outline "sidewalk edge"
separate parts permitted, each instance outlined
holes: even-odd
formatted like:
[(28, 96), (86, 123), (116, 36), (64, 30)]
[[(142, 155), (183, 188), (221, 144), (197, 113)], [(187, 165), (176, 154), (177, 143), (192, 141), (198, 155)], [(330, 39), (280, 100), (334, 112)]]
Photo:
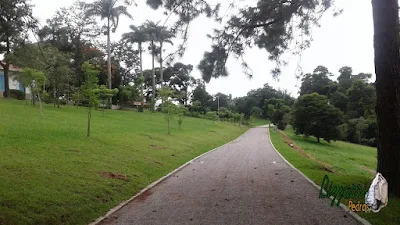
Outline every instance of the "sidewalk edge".
[[(321, 187), (315, 183), (300, 171), (284, 158), (274, 146), (271, 140), (269, 128), (266, 129), (268, 129), (268, 133), (269, 141), (272, 147), (283, 160), (287, 164), (299, 173), (310, 183), (319, 190), (321, 189)], [(349, 214), (355, 219), (359, 222), (364, 225), (372, 225), (368, 221), (362, 218), (358, 215), (355, 213), (351, 211), (348, 211), (346, 206), (342, 203), (340, 203), (340, 207)], [(332, 195), (329, 199), (333, 199)]]
[(196, 160), (216, 150), (232, 143), (243, 136), (249, 132), (252, 128), (249, 128), (249, 129), (238, 137), (231, 141), (213, 149), (206, 152), (190, 160), (176, 169), (164, 176), (157, 180), (138, 192), (138, 193), (129, 199), (122, 202), (121, 203), (110, 210), (103, 216), (98, 218), (89, 224), (90, 225), (96, 225), (101, 222), (112, 214), (119, 210), (139, 196), (148, 190), (152, 188), (164, 180), (168, 178), (172, 175), (181, 170), (185, 167), (192, 163)]

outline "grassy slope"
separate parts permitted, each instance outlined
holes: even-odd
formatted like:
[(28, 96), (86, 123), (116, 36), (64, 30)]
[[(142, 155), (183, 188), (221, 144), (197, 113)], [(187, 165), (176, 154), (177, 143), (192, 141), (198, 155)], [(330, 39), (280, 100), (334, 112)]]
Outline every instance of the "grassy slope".
[[(342, 142), (333, 142), (329, 144), (325, 142), (318, 144), (314, 138), (305, 138), (301, 136), (296, 136), (292, 130), (288, 129), (285, 133), (299, 146), (308, 154), (325, 163), (329, 164), (333, 170), (333, 173), (325, 171), (320, 164), (313, 160), (308, 159), (302, 156), (296, 151), (285, 143), (283, 137), (277, 132), (270, 131), (272, 141), (274, 145), (285, 158), (308, 177), (320, 186), (324, 175), (327, 174), (330, 180), (335, 184), (343, 186), (354, 184), (366, 185), (369, 187), (370, 183), (374, 177), (373, 173), (376, 167), (376, 149), (374, 148), (358, 145)], [(378, 213), (359, 213), (359, 215), (365, 218), (372, 224), (400, 224), (400, 199), (397, 199), (389, 197), (389, 204)], [(348, 200), (343, 199), (342, 202), (347, 206)], [(360, 199), (360, 202), (364, 203), (364, 199)]]
[[(129, 111), (106, 111), (104, 118), (99, 110), (92, 113), (92, 138), (86, 138), (87, 109), (71, 107), (54, 108), (49, 105), (45, 106), (44, 118), (40, 119), (39, 109), (20, 102), (0, 100), (0, 224), (85, 224), (102, 215), (120, 202), (127, 199), (149, 184), (191, 159), (207, 151), (232, 140), (244, 132), (248, 128), (193, 118), (185, 118), (182, 130), (178, 130), (177, 120), (172, 121), (172, 136), (166, 134), (167, 125), (162, 114), (140, 113)], [(104, 178), (99, 172), (110, 172), (127, 176), (128, 180)]]
[(270, 124), (270, 121), (262, 118), (255, 118), (252, 125), (255, 126), (260, 126), (268, 124)]

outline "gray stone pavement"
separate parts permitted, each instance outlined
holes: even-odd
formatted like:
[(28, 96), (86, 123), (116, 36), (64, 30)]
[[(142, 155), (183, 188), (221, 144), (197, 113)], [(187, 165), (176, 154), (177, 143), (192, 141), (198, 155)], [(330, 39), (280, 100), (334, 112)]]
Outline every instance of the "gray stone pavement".
[(330, 200), (318, 198), (319, 191), (297, 172), (284, 162), (270, 145), (268, 137), (268, 127), (258, 127), (250, 130), (233, 142), (205, 155), (163, 181), (120, 209), (104, 220), (99, 224), (182, 225), (203, 225), (218, 224), (241, 225), (276, 224), (303, 224), (307, 225), (326, 224), (359, 224), (356, 220), (341, 208), (330, 206)]

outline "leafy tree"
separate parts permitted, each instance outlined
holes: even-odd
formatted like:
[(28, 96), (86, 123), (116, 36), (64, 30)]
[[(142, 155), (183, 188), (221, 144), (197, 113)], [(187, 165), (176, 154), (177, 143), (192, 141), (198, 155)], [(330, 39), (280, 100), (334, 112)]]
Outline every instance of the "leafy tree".
[(118, 0), (97, 0), (94, 2), (86, 5), (86, 18), (95, 17), (99, 16), (102, 20), (106, 18), (105, 30), (106, 28), (105, 35), (107, 35), (107, 57), (108, 79), (108, 88), (110, 89), (112, 88), (111, 83), (111, 43), (110, 38), (111, 32), (115, 32), (119, 22), (119, 17), (122, 15), (128, 16), (126, 17), (131, 18), (133, 17), (128, 13), (126, 6), (116, 4), (120, 1)]
[(261, 117), (262, 113), (262, 109), (258, 107), (253, 107), (251, 111), (252, 116), (255, 117)]
[(198, 101), (201, 103), (201, 107), (200, 111), (205, 114), (208, 111), (211, 104), (212, 97), (206, 90), (205, 85), (201, 84), (199, 84), (194, 90), (192, 96), (192, 100), (193, 102)]
[(173, 95), (173, 91), (168, 87), (162, 87), (159, 91), (160, 98), (162, 99), (161, 111), (164, 113), (165, 113), (165, 119), (167, 120), (168, 126), (168, 134), (170, 134), (170, 122), (173, 118), (176, 110), (176, 106), (168, 99)]
[(281, 99), (272, 98), (272, 99), (265, 100), (265, 104), (266, 104), (264, 108), (266, 108), (268, 116), (272, 123), (277, 126), (278, 129), (284, 130), (286, 127), (289, 121), (288, 116), (290, 112), (290, 107), (285, 105), (284, 106), (284, 101), (285, 100)]
[(120, 71), (121, 79), (121, 84), (124, 85), (129, 85), (129, 83), (134, 82), (136, 69), (137, 70), (139, 68), (140, 60), (138, 56), (138, 51), (133, 48), (133, 44), (122, 39), (118, 42), (113, 44), (112, 48), (113, 60), (114, 60), (116, 65), (118, 65)]
[[(98, 90), (98, 97), (101, 102), (103, 107), (102, 108), (102, 113), (104, 117), (104, 115), (105, 107), (107, 103), (108, 98), (109, 99), (118, 93), (120, 91), (117, 89), (107, 89), (107, 87), (105, 85), (101, 85)], [(106, 107), (109, 108), (109, 106)]]
[(84, 77), (81, 66), (85, 61), (91, 58), (85, 53), (90, 44), (101, 32), (100, 28), (97, 23), (96, 19), (93, 17), (88, 18), (86, 15), (85, 2), (78, 0), (73, 3), (70, 7), (64, 7), (57, 11), (53, 17), (47, 20), (47, 24), (43, 28), (38, 31), (38, 35), (41, 41), (41, 42), (48, 43), (57, 48), (61, 52), (66, 53), (70, 53), (73, 59), (72, 68), (76, 77), (73, 81), (79, 86), (82, 84)]
[(374, 114), (376, 102), (376, 97), (375, 88), (371, 85), (367, 84), (360, 80), (353, 81), (352, 87), (348, 90), (347, 117), (350, 118), (358, 118), (366, 115), (370, 115)]
[(53, 46), (48, 44), (43, 45), (41, 44), (26, 44), (15, 49), (13, 53), (9, 55), (10, 62), (22, 68), (31, 68), (43, 72), (47, 77), (49, 82), (49, 86), (52, 89), (53, 103), (59, 107), (59, 99), (60, 95), (65, 93), (65, 90), (69, 90), (69, 84), (73, 77), (72, 76), (73, 72), (70, 67), (71, 55), (66, 53), (61, 52)]
[(337, 77), (338, 83), (338, 88), (340, 92), (344, 92), (344, 93), (350, 88), (352, 83), (352, 79), (351, 79), (353, 75), (352, 74), (352, 68), (347, 66), (345, 66), (341, 68), (340, 67), (339, 72), (340, 74), (338, 78)]
[(210, 105), (211, 109), (211, 110), (216, 111), (218, 110), (218, 100), (219, 102), (219, 107), (228, 107), (231, 100), (230, 98), (229, 100), (229, 95), (228, 95), (218, 92), (219, 93), (215, 94), (213, 100)]
[(347, 110), (347, 106), (349, 99), (349, 97), (345, 94), (341, 92), (337, 91), (338, 92), (335, 92), (329, 96), (329, 100), (330, 104), (331, 104), (337, 108), (338, 108), (343, 112), (345, 113)]
[(311, 94), (315, 92), (321, 95), (327, 95), (330, 93), (334, 92), (335, 85), (329, 77), (333, 75), (329, 72), (327, 68), (322, 66), (318, 66), (314, 71), (312, 74), (305, 74), (303, 78), (302, 79), (302, 83), (300, 89), (300, 95)]
[(197, 100), (192, 102), (192, 107), (191, 105), (192, 110), (199, 113), (201, 112), (203, 108), (200, 101)]
[(341, 122), (341, 112), (336, 108), (331, 105), (329, 105), (326, 96), (319, 95), (316, 93), (304, 95), (299, 97), (295, 105), (293, 115), (293, 127), (295, 130), (296, 134), (303, 134), (306, 136), (314, 135), (317, 139), (318, 143), (320, 142), (320, 138), (324, 138), (328, 142), (331, 140), (336, 140), (339, 135), (339, 131), (337, 127)]
[(186, 65), (180, 62), (176, 63), (171, 67), (166, 68), (163, 74), (168, 76), (163, 79), (168, 78), (170, 79), (169, 85), (174, 91), (175, 96), (180, 96), (176, 99), (180, 102), (180, 104), (188, 105), (189, 95), (190, 97), (189, 89), (194, 87), (196, 81), (195, 80), (190, 74), (193, 70), (193, 66), (189, 64), (187, 65)]
[(88, 102), (88, 119), (87, 132), (87, 136), (90, 137), (91, 113), (91, 109), (99, 104), (99, 92), (100, 92), (99, 88), (97, 74), (98, 76), (99, 71), (94, 69), (92, 65), (91, 65), (87, 62), (85, 62), (82, 66), (82, 68), (86, 77), (85, 81), (81, 87), (82, 91), (82, 95)]
[(41, 88), (46, 81), (47, 79), (43, 72), (38, 71), (34, 69), (28, 68), (23, 69), (23, 70), (21, 74), (17, 74), (16, 78), (24, 87), (28, 87), (31, 91), (32, 99), (32, 103), (34, 106), (34, 99), (36, 95), (38, 96), (39, 100), (40, 107), (41, 119), (43, 116), (43, 112), (42, 103), (40, 97)]
[(99, 74), (99, 71), (95, 69), (93, 65), (92, 65), (87, 62), (85, 62), (82, 66), (82, 68), (86, 77), (85, 81), (81, 87), (82, 91), (82, 97), (86, 100), (88, 101), (88, 117), (87, 136), (90, 137), (91, 117), (91, 110), (93, 107), (97, 107), (99, 104), (99, 100), (102, 99), (108, 98), (113, 95), (117, 93), (118, 91), (117, 89), (111, 90), (113, 89), (108, 89), (103, 85), (99, 87), (98, 83), (98, 79), (97, 75)]
[(58, 109), (60, 103), (59, 101), (60, 93), (63, 93), (65, 89), (67, 89), (72, 76), (72, 71), (70, 67), (70, 59), (69, 55), (64, 54), (60, 52), (55, 48), (49, 48), (49, 58), (47, 58), (49, 65), (50, 66), (46, 69), (46, 73), (52, 87), (53, 88), (54, 106), (57, 105)]
[(2, 62), (0, 59), (0, 64), (4, 71), (4, 80), (5, 88), (4, 97), (8, 98), (10, 94), (9, 83), (9, 73), (10, 61), (9, 56), (16, 47), (24, 42), (27, 38), (27, 32), (36, 26), (36, 19), (33, 18), (32, 13), (32, 5), (29, 4), (29, 0), (10, 0), (6, 1), (2, 1), (0, 5), (0, 54), (4, 54), (4, 59)]
[(188, 109), (183, 105), (179, 105), (177, 108), (178, 122), (179, 128), (181, 131), (182, 127), (183, 121), (185, 115), (188, 111)]

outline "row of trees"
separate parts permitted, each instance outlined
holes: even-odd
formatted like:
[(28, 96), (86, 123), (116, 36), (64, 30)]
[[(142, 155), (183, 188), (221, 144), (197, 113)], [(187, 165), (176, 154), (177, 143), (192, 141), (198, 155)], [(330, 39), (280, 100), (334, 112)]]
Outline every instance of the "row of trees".
[[(341, 12), (335, 9), (333, 0), (290, 1), (270, 0), (258, 0), (254, 7), (229, 7), (237, 11), (230, 13), (225, 13), (226, 18), (218, 16), (220, 5), (204, 0), (193, 0), (184, 4), (179, 0), (149, 0), (145, 2), (154, 9), (163, 8), (168, 16), (175, 13), (177, 20), (173, 25), (173, 34), (181, 34), (184, 41), (177, 52), (182, 53), (184, 49), (190, 23), (196, 18), (202, 15), (213, 17), (222, 24), (221, 28), (214, 30), (214, 34), (210, 35), (212, 42), (212, 50), (205, 53), (203, 59), (199, 65), (204, 80), (208, 82), (212, 78), (228, 75), (225, 65), (229, 56), (233, 55), (243, 60), (244, 72), (251, 76), (248, 66), (244, 59), (245, 50), (253, 46), (257, 46), (269, 52), (269, 59), (276, 62), (276, 67), (271, 71), (274, 76), (280, 76), (281, 66), (287, 64), (281, 60), (281, 55), (289, 50), (295, 49), (294, 54), (298, 54), (310, 45), (312, 38), (310, 30), (314, 25), (318, 25), (321, 17), (330, 10), (335, 16)], [(400, 123), (399, 119), (400, 101), (399, 65), (400, 61), (399, 46), (399, 23), (398, 0), (393, 0), (382, 1), (372, 0), (373, 9), (376, 82), (376, 108), (378, 131), (378, 172), (382, 173), (389, 183), (389, 192), (400, 197), (400, 182), (397, 178), (400, 173), (398, 148), (400, 150)], [(84, 15), (73, 16), (69, 18), (79, 18), (67, 24), (64, 20), (53, 20), (48, 24), (49, 38), (60, 52), (69, 51), (74, 55), (73, 60), (76, 81), (83, 79), (81, 66), (83, 62), (83, 49), (89, 48), (92, 53), (99, 52), (97, 47), (93, 48), (94, 42), (88, 40), (95, 28), (87, 24), (91, 21), (96, 25), (93, 15), (98, 15), (107, 22), (102, 32), (107, 35), (107, 80), (111, 87), (113, 71), (127, 71), (127, 67), (121, 67), (111, 62), (121, 60), (132, 60), (134, 57), (111, 57), (112, 47), (109, 36), (117, 28), (119, 15), (126, 14), (126, 5), (117, 5), (118, 0), (100, 0), (84, 8)], [(4, 69), (6, 91), (4, 96), (9, 96), (8, 71), (11, 62), (9, 56), (26, 38), (26, 31), (35, 28), (37, 24), (32, 15), (31, 7), (26, 0), (10, 0), (1, 5), (0, 36), (0, 51), (5, 54), (5, 60), (0, 63)], [(67, 13), (60, 13), (61, 17), (81, 10), (67, 10)], [(48, 64), (49, 69), (57, 65)], [(103, 59), (99, 66), (104, 67)], [(119, 48), (123, 49), (128, 45), (123, 45)], [(152, 99), (156, 98), (153, 92)], [(155, 47), (151, 45), (153, 52)], [(258, 107), (262, 107), (263, 101)], [(153, 39), (151, 43), (157, 42)], [(231, 6), (235, 6), (234, 1)], [(83, 8), (78, 5), (78, 9)]]
[[(373, 146), (377, 146), (377, 120), (375, 112), (376, 100), (375, 84), (368, 82), (372, 75), (364, 73), (354, 74), (351, 67), (342, 67), (339, 71), (339, 75), (336, 81), (331, 80), (332, 75), (326, 67), (318, 66), (314, 71), (303, 76), (300, 91), (300, 96), (294, 109), (295, 127), (299, 133), (310, 134), (330, 140), (341, 140), (361, 144)], [(319, 121), (316, 126), (320, 129), (309, 128), (306, 132), (301, 120), (308, 121), (307, 124), (312, 124), (313, 118)], [(327, 131), (322, 131), (322, 128), (332, 127)], [(319, 111), (318, 115), (312, 114)], [(308, 130), (313, 130), (311, 134)], [(324, 118), (319, 118), (319, 115)], [(302, 107), (309, 107), (303, 109)], [(322, 132), (320, 135), (318, 131)]]

